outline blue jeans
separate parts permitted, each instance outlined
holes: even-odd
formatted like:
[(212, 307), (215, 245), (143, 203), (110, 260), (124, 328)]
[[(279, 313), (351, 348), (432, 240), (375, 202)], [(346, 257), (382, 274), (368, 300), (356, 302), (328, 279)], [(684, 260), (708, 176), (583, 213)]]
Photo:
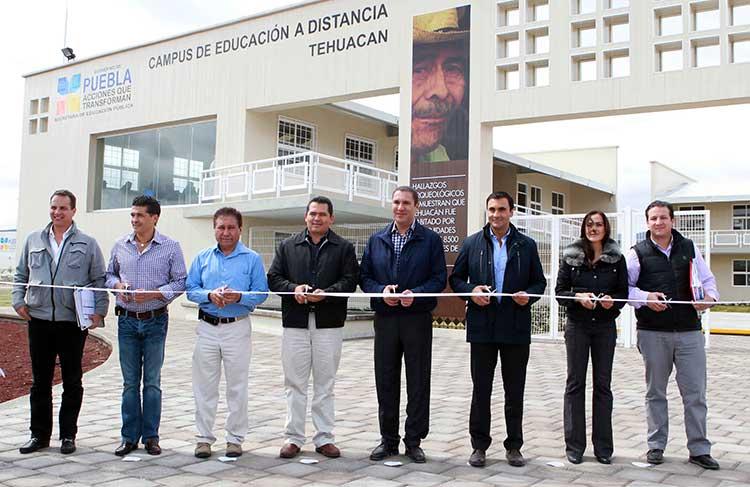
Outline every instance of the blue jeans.
[[(160, 386), (161, 370), (164, 359), (165, 344), (168, 326), (168, 317), (166, 313), (152, 319), (140, 320), (125, 316), (118, 317), (118, 337), (120, 365), (123, 377), (123, 387), (121, 411), (122, 423), (121, 436), (124, 441), (135, 443), (153, 438), (158, 440), (161, 411), (162, 394)], [(141, 405), (141, 378), (143, 382), (143, 402)]]

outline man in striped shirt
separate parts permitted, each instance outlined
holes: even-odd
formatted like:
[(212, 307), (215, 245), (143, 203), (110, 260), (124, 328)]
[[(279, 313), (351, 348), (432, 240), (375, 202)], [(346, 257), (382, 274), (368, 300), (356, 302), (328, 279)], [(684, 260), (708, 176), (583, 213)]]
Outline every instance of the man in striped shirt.
[[(118, 339), (120, 363), (124, 382), (121, 410), (122, 417), (121, 444), (115, 451), (116, 456), (123, 456), (138, 448), (138, 443), (142, 440), (148, 453), (154, 455), (160, 454), (159, 439), (159, 428), (161, 412), (161, 395), (160, 380), (168, 322), (167, 305), (185, 290), (186, 270), (183, 254), (179, 243), (160, 233), (155, 229), (160, 215), (160, 203), (151, 196), (138, 196), (132, 201), (131, 222), (134, 231), (117, 241), (113, 247), (106, 280), (107, 287), (118, 290), (115, 310), (118, 317)], [(143, 392), (141, 396), (141, 380), (143, 384)]]

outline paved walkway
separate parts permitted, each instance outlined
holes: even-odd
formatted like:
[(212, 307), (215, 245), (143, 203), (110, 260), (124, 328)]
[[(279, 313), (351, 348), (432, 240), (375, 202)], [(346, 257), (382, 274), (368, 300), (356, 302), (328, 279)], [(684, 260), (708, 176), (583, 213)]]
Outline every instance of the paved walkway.
[[(193, 457), (193, 403), (190, 376), (194, 321), (172, 319), (163, 376), (162, 456), (150, 457), (138, 449), (139, 462), (123, 462), (112, 454), (119, 441), (119, 411), (121, 380), (116, 349), (107, 363), (84, 376), (86, 390), (76, 454), (62, 457), (55, 447), (30, 455), (20, 455), (17, 449), (28, 437), (28, 397), (0, 404), (0, 484), (9, 486), (96, 485), (178, 486), (247, 484), (279, 487), (305, 485), (388, 486), (409, 485), (480, 486), (484, 485), (543, 486), (621, 486), (676, 485), (681, 487), (750, 485), (750, 367), (748, 363), (750, 337), (714, 336), (709, 354), (709, 432), (714, 444), (713, 453), (723, 468), (713, 473), (688, 464), (679, 398), (675, 384), (670, 387), (672, 439), (666, 452), (666, 464), (643, 469), (632, 463), (644, 460), (645, 432), (643, 367), (636, 349), (616, 351), (614, 391), (615, 464), (608, 466), (598, 465), (589, 450), (582, 465), (563, 463), (562, 399), (565, 376), (565, 349), (559, 344), (533, 343), (526, 397), (525, 433), (526, 441), (523, 451), (530, 462), (525, 468), (510, 468), (503, 459), (502, 394), (495, 394), (493, 431), (497, 440), (488, 452), (490, 459), (485, 469), (474, 469), (465, 464), (470, 451), (467, 428), (471, 390), (468, 349), (461, 332), (438, 330), (434, 343), (431, 433), (423, 445), (428, 457), (427, 464), (415, 465), (402, 456), (403, 466), (395, 469), (367, 459), (370, 450), (378, 441), (371, 340), (346, 341), (337, 386), (337, 443), (343, 451), (343, 458), (332, 461), (314, 453), (312, 446), (304, 446), (304, 457), (320, 460), (314, 466), (277, 458), (285, 414), (279, 336), (254, 332), (250, 387), (250, 431), (244, 445), (246, 453), (237, 463), (221, 463), (215, 459), (199, 460)], [(112, 341), (115, 329), (112, 319), (103, 335)], [(225, 407), (220, 407), (219, 425), (223, 425)], [(551, 461), (562, 462), (560, 467), (547, 465)], [(495, 390), (502, 391), (499, 380)], [(59, 386), (54, 395), (59, 400)]]

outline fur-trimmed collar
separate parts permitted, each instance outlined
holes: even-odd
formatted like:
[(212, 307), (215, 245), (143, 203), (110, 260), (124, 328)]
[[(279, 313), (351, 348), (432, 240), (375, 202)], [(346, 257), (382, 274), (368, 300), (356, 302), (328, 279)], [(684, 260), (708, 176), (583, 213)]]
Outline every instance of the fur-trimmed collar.
[[(563, 258), (567, 264), (575, 267), (583, 265), (586, 261), (585, 253), (582, 240), (580, 239), (567, 246), (564, 250)], [(622, 254), (617, 243), (611, 238), (605, 242), (600, 260), (605, 263), (611, 264), (615, 264), (622, 258)]]

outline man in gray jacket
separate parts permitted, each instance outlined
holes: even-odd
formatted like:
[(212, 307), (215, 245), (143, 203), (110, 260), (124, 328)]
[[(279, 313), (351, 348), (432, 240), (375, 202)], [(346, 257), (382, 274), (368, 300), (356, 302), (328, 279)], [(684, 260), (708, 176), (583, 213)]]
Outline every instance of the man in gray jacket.
[[(87, 330), (81, 330), (77, 322), (73, 290), (45, 287), (51, 285), (103, 288), (105, 280), (105, 265), (102, 252), (94, 239), (78, 230), (73, 220), (76, 210), (76, 196), (68, 190), (57, 190), (51, 195), (49, 212), (51, 221), (43, 230), (34, 232), (27, 237), (16, 271), (12, 296), (13, 307), (21, 318), (27, 321), (33, 381), (30, 393), (31, 417), (30, 421), (31, 439), (20, 448), (22, 455), (48, 447), (52, 431), (52, 384), (56, 359), (59, 355), (63, 383), (63, 393), (59, 416), (61, 454), (74, 453), (78, 417), (83, 397), (82, 376), (82, 359)], [(95, 314), (91, 315), (92, 328), (100, 326), (107, 311), (109, 299), (106, 292), (95, 292)]]

